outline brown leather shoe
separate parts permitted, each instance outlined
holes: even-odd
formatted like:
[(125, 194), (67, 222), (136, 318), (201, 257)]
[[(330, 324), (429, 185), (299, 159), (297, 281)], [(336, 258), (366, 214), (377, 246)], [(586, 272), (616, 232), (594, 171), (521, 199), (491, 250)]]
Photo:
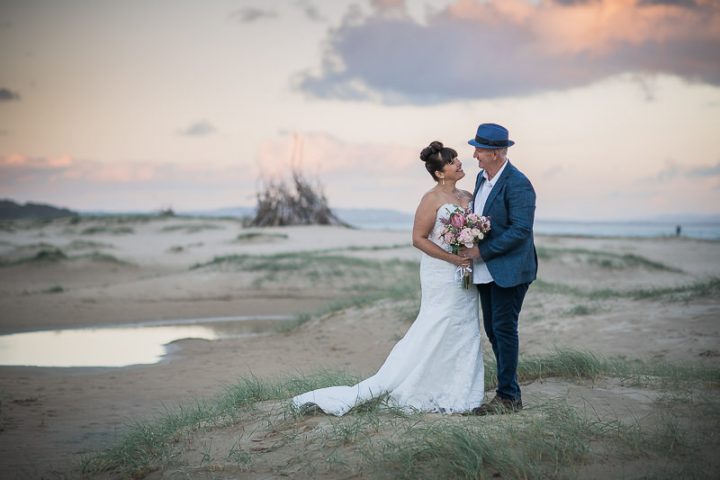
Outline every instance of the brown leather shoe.
[(491, 401), (473, 409), (471, 412), (474, 415), (482, 416), (487, 415), (513, 413), (523, 409), (523, 407), (521, 399), (513, 400), (495, 396)]

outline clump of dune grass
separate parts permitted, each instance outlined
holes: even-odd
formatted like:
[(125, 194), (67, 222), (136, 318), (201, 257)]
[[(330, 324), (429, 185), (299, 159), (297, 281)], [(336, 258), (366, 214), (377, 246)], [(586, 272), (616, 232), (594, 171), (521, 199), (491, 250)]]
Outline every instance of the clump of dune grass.
[(413, 479), (430, 478), (475, 479), (490, 478), (542, 478), (557, 472), (560, 467), (580, 460), (589, 452), (589, 440), (593, 435), (592, 425), (572, 408), (562, 404), (547, 405), (534, 416), (523, 416), (521, 423), (512, 418), (503, 418), (497, 422), (470, 421), (462, 423), (443, 421), (432, 423), (415, 423), (390, 440), (367, 452), (368, 462), (376, 475), (382, 478)]
[(236, 236), (235, 241), (240, 242), (257, 241), (282, 240), (290, 238), (288, 235), (283, 233), (265, 232), (260, 232), (252, 231), (250, 232), (244, 232)]
[(617, 290), (613, 289), (591, 289), (587, 290), (556, 282), (550, 282), (540, 279), (533, 282), (533, 287), (543, 293), (557, 294), (585, 298), (591, 300), (603, 300), (617, 298), (628, 298), (634, 300), (657, 299), (673, 301), (688, 300), (695, 298), (716, 295), (720, 292), (720, 278), (712, 277), (706, 280), (701, 280), (688, 284), (671, 287), (660, 287), (640, 289)]
[(41, 249), (33, 255), (29, 256), (11, 259), (0, 260), (0, 266), (12, 266), (32, 264), (36, 264), (41, 265), (50, 263), (54, 263), (62, 261), (72, 261), (82, 259), (86, 259), (99, 262), (113, 263), (119, 265), (129, 265), (129, 263), (114, 256), (100, 252), (91, 252), (86, 254), (70, 256), (66, 254), (63, 250), (55, 247)]
[(365, 251), (374, 251), (393, 250), (398, 249), (409, 248), (412, 246), (409, 244), (392, 244), (390, 245), (385, 245), (363, 246), (356, 246), (340, 247), (327, 250), (327, 252), (342, 252)]
[(127, 226), (117, 226), (98, 225), (90, 227), (83, 229), (80, 233), (83, 235), (91, 235), (102, 234), (119, 235), (130, 234), (134, 233), (134, 228)]
[(118, 258), (112, 255), (99, 252), (92, 252), (87, 254), (70, 257), (72, 260), (79, 259), (86, 259), (94, 261), (99, 262), (111, 263), (119, 265), (131, 265), (131, 263), (127, 261)]
[(74, 240), (66, 246), (67, 249), (76, 250), (96, 249), (107, 248), (115, 248), (115, 246), (111, 244), (103, 242), (99, 242), (86, 240)]
[(118, 471), (137, 478), (142, 476), (152, 470), (152, 465), (167, 461), (173, 445), (184, 434), (201, 429), (213, 428), (233, 424), (244, 410), (253, 408), (257, 403), (270, 400), (288, 399), (295, 395), (311, 390), (339, 384), (352, 384), (358, 381), (357, 377), (340, 372), (324, 371), (313, 375), (292, 377), (275, 381), (265, 381), (253, 376), (241, 379), (236, 383), (227, 387), (223, 395), (213, 401), (197, 401), (189, 406), (180, 405), (174, 410), (169, 410), (162, 416), (152, 421), (138, 421), (130, 424), (118, 444), (84, 459), (81, 466), (83, 473), (95, 473), (111, 471)]
[(18, 258), (6, 259), (0, 260), (0, 266), (11, 266), (29, 264), (35, 264), (52, 263), (68, 259), (68, 257), (63, 250), (56, 247), (49, 246), (41, 249), (32, 255)]
[(199, 232), (207, 230), (213, 230), (224, 229), (224, 227), (219, 225), (208, 223), (192, 223), (188, 224), (178, 224), (165, 226), (161, 228), (161, 232), (181, 232), (190, 234)]
[(580, 263), (585, 263), (607, 269), (630, 269), (643, 268), (648, 270), (661, 271), (676, 273), (683, 273), (683, 271), (674, 267), (634, 254), (620, 254), (611, 252), (592, 250), (577, 248), (563, 248), (537, 247), (538, 258), (542, 260), (550, 260), (562, 258), (570, 258)]
[(567, 310), (566, 314), (570, 316), (584, 316), (589, 315), (595, 312), (597, 308), (587, 306), (587, 305), (578, 304)]
[(65, 292), (65, 290), (61, 285), (56, 285), (41, 291), (40, 293), (51, 294), (61, 293)]

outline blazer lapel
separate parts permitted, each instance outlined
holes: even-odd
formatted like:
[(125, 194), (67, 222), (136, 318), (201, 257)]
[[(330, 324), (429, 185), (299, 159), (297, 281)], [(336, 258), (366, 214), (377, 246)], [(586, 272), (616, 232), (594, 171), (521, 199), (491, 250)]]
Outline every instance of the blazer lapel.
[(476, 182), (474, 190), (472, 197), (471, 206), (471, 211), (474, 211), (475, 201), (477, 195), (482, 184), (485, 180), (484, 176), (483, 175), (483, 169), (482, 171), (481, 169), (476, 178)]
[(486, 215), (486, 213), (489, 209), (492, 203), (497, 196), (505, 182), (510, 174), (510, 170), (513, 168), (509, 161), (502, 173), (493, 186), (491, 191), (485, 204), (483, 210), (482, 215)]

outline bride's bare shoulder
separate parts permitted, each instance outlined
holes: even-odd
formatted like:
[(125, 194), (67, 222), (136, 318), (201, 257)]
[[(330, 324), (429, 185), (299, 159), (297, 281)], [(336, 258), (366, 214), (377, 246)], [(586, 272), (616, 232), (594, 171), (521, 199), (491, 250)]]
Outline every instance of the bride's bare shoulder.
[(437, 203), (440, 199), (440, 193), (435, 190), (430, 190), (426, 192), (425, 192), (421, 198), (420, 202), (420, 205)]
[(432, 211), (436, 210), (440, 201), (440, 197), (438, 192), (433, 190), (429, 190), (422, 196), (418, 205), (417, 210), (419, 211), (424, 210), (428, 211)]

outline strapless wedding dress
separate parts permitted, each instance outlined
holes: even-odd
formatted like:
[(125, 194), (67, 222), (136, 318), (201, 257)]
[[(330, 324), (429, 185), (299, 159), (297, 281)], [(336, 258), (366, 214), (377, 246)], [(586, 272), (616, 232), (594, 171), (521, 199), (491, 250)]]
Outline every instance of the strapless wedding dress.
[[(302, 408), (314, 404), (327, 414), (342, 416), (354, 407), (379, 396), (388, 395), (388, 405), (408, 410), (448, 413), (459, 413), (468, 411), (482, 403), (484, 395), (484, 367), (481, 346), (477, 289), (473, 286), (466, 290), (455, 280), (456, 267), (452, 264), (429, 256), (423, 253), (420, 266), (421, 292), (421, 306), (418, 316), (405, 335), (395, 346), (376, 374), (353, 386), (338, 386), (323, 388), (296, 396), (292, 400), (295, 407)], [(429, 239), (449, 252), (449, 247), (441, 242), (439, 235), (442, 228), (440, 218), (447, 218), (457, 206), (445, 203), (438, 209), (435, 225)]]

